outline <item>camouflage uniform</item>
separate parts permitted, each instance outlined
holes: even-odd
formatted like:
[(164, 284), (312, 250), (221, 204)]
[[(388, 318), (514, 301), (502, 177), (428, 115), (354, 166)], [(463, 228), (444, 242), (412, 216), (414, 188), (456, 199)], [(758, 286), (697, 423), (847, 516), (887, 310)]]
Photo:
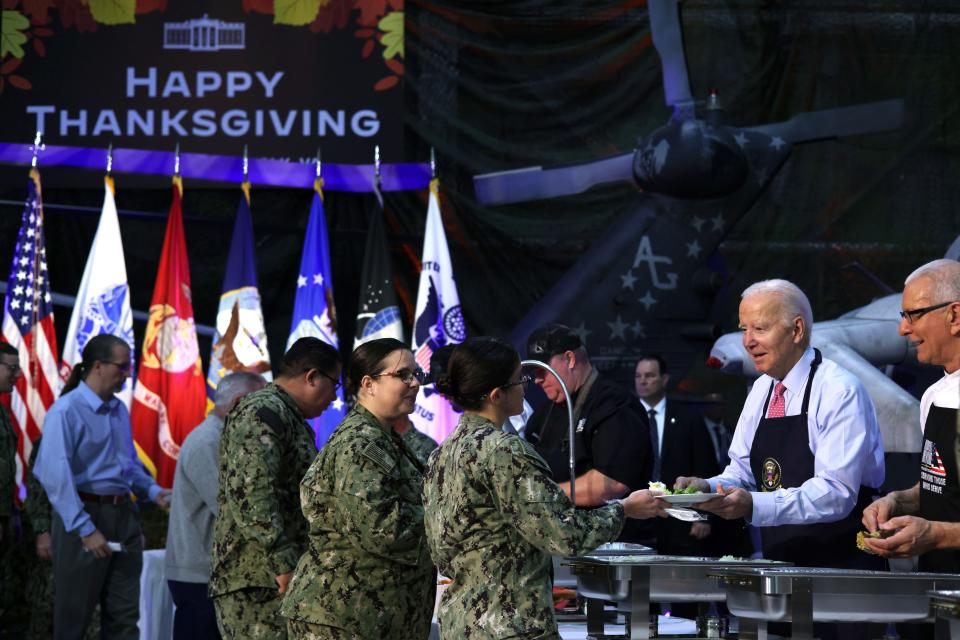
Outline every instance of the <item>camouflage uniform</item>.
[(16, 489), (16, 454), (18, 439), (5, 408), (0, 405), (0, 575), (5, 576), (0, 582), (0, 616), (15, 608), (15, 601), (18, 595), (15, 580), (6, 578), (14, 575), (16, 571), (15, 552), (15, 532), (13, 524), (14, 506), (14, 497)]
[(307, 523), (301, 511), (298, 490), (300, 480), (316, 454), (313, 433), (293, 399), (273, 382), (263, 389), (246, 395), (227, 416), (219, 447), (219, 515), (215, 522), (212, 555), (212, 573), (209, 588), (213, 597), (221, 632), (227, 638), (286, 638), (286, 622), (277, 615), (281, 599), (274, 577), (293, 571), (307, 543)]
[(624, 523), (623, 507), (618, 503), (591, 510), (577, 510), (551, 477), (549, 466), (524, 439), (504, 432), (486, 418), (464, 414), (454, 434), (431, 456), (423, 491), (427, 538), (440, 572), (453, 580), (442, 597), (440, 608), (441, 637), (445, 639), (484, 638), (560, 639), (554, 616), (550, 579), (551, 555), (578, 556), (618, 536)]
[(392, 429), (384, 429), (370, 412), (358, 404), (343, 420), (318, 455), (301, 483), (301, 501), (310, 525), (310, 550), (301, 558), (282, 607), (282, 615), (299, 623), (290, 629), (305, 638), (357, 638), (363, 640), (425, 640), (429, 634), (436, 582), (436, 571), (430, 559), (424, 535), (421, 495), (422, 466)]
[(402, 437), (403, 442), (414, 454), (424, 467), (430, 455), (439, 445), (431, 438), (417, 429), (412, 423), (410, 427)]

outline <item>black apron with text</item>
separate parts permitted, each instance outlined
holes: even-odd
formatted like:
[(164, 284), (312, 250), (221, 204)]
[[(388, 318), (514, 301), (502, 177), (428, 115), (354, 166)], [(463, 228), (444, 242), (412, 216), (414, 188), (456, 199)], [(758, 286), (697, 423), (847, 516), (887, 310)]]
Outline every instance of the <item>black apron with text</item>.
[[(960, 522), (960, 491), (955, 446), (958, 435), (957, 424), (958, 410), (931, 406), (924, 427), (924, 439), (921, 461), (919, 487), (919, 517), (932, 521)], [(932, 550), (920, 556), (919, 570), (942, 573), (960, 573), (960, 550)]]
[[(750, 462), (758, 492), (765, 492), (797, 487), (815, 476), (815, 457), (810, 448), (807, 416), (812, 382), (822, 358), (819, 350), (815, 350), (815, 357), (811, 365), (799, 415), (771, 419), (766, 417), (774, 385), (771, 383), (750, 451)], [(760, 529), (764, 558), (789, 562), (799, 566), (850, 568), (869, 568), (876, 557), (858, 551), (856, 547), (856, 533), (863, 528), (860, 523), (863, 509), (871, 503), (877, 490), (861, 487), (856, 505), (846, 517), (838, 521), (813, 524), (765, 526)]]

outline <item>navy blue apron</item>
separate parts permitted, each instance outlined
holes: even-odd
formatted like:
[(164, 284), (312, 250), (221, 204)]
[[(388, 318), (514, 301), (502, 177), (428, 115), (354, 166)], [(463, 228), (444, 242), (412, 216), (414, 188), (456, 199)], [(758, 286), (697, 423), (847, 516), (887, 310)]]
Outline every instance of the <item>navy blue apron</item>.
[[(883, 568), (883, 563), (879, 558), (859, 551), (856, 546), (856, 533), (862, 529), (861, 520), (862, 512), (873, 500), (876, 489), (860, 487), (856, 505), (846, 517), (838, 521), (812, 524), (766, 526), (761, 528), (763, 558), (790, 562), (798, 566), (848, 568)], [(770, 386), (750, 452), (750, 462), (758, 492), (770, 492), (782, 488), (797, 488), (815, 475), (815, 457), (810, 448), (808, 430), (808, 408), (813, 379), (822, 360), (821, 352), (815, 349), (815, 356), (811, 365), (800, 414), (778, 418), (766, 418), (774, 383)]]

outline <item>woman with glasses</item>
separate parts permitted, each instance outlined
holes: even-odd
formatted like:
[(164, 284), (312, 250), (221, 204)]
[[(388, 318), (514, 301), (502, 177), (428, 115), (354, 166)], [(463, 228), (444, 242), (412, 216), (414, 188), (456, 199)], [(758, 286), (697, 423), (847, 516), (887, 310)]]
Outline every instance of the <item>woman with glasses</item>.
[(429, 634), (437, 577), (425, 542), (421, 493), (423, 466), (392, 429), (391, 422), (412, 412), (424, 375), (410, 351), (398, 340), (387, 338), (366, 342), (355, 350), (347, 371), (346, 390), (356, 397), (356, 404), (325, 444), (301, 482), (301, 506), (310, 526), (308, 551), (301, 557), (280, 612), (287, 618), (290, 637), (312, 639), (425, 640)]
[(466, 410), (456, 430), (431, 457), (423, 488), (427, 538), (433, 558), (442, 574), (452, 579), (439, 604), (442, 639), (489, 638), (560, 639), (554, 616), (550, 577), (551, 555), (579, 556), (618, 537), (626, 518), (665, 516), (655, 497), (647, 489), (593, 510), (577, 510), (552, 478), (549, 466), (526, 441), (501, 429), (505, 419), (522, 411), (524, 388), (531, 378), (523, 375), (518, 354), (512, 347), (494, 338), (473, 338), (455, 348), (446, 369), (437, 382), (440, 392)]

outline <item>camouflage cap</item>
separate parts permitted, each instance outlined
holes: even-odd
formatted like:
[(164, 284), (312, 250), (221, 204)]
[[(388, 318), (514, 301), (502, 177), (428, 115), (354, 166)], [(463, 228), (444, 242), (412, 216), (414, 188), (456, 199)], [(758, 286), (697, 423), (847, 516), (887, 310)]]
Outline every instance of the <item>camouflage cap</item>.
[(527, 350), (528, 358), (546, 361), (556, 355), (580, 348), (583, 344), (580, 338), (570, 327), (560, 324), (550, 324), (533, 331), (528, 340)]

